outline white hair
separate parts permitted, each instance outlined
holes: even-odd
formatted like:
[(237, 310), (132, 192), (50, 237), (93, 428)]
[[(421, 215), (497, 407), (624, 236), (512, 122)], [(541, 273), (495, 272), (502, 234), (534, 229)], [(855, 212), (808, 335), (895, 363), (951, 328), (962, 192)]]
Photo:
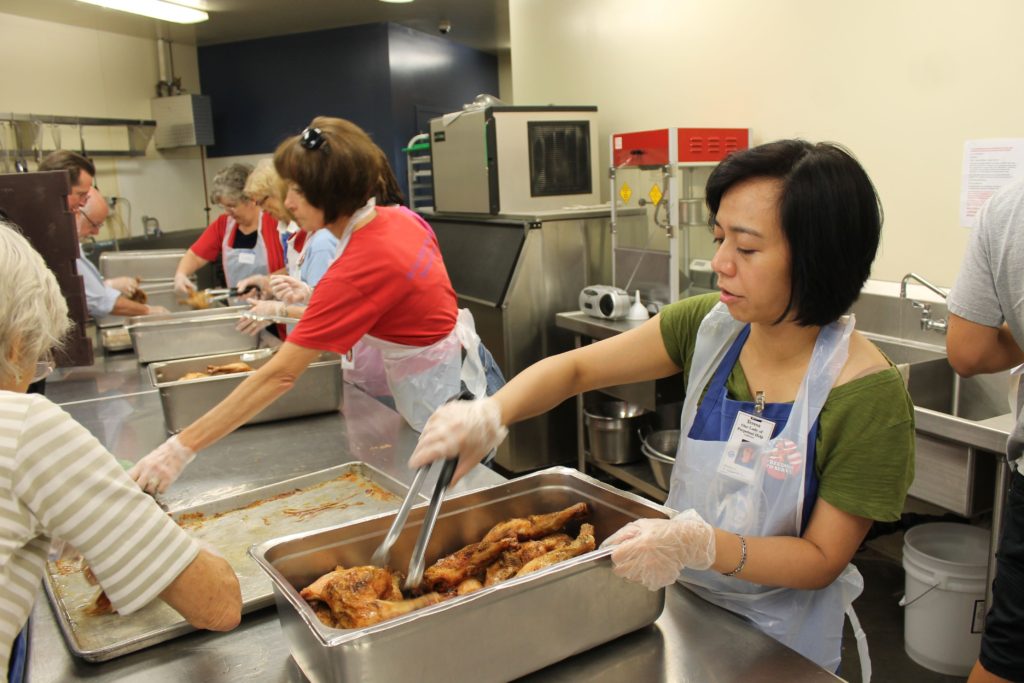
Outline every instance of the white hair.
[[(0, 380), (19, 382), (27, 360), (34, 361), (53, 348), (59, 346), (64, 335), (70, 326), (67, 307), (55, 277), (39, 254), (20, 233), (16, 226), (0, 219), (0, 292), (4, 293), (0, 298)], [(18, 345), (18, 359), (12, 358), (15, 345)]]

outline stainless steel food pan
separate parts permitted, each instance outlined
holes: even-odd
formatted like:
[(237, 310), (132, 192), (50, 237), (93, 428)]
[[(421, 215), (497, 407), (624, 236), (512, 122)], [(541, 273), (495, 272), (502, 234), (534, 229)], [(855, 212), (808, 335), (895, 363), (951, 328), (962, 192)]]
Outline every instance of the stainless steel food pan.
[[(175, 511), (171, 515), (190, 534), (215, 548), (229, 563), (239, 579), (244, 613), (267, 607), (273, 603), (271, 582), (247, 552), (251, 545), (282, 535), (317, 529), (397, 509), (408, 488), (384, 473), (364, 463), (352, 462)], [(94, 662), (108, 660), (194, 631), (181, 615), (160, 600), (155, 600), (131, 615), (93, 614), (88, 610), (99, 589), (87, 583), (79, 561), (67, 565), (62, 561), (47, 563), (44, 585), (69, 648), (75, 655)]]
[(173, 280), (177, 266), (182, 257), (186, 253), (186, 249), (158, 249), (154, 250), (136, 250), (105, 252), (99, 256), (99, 269), (104, 278), (109, 278), (121, 276), (137, 277), (146, 280)]
[[(168, 432), (177, 433), (213, 408), (252, 373), (239, 373), (187, 380), (180, 380), (186, 373), (206, 370), (207, 365), (220, 365), (242, 361), (257, 369), (266, 363), (273, 355), (274, 349), (265, 348), (251, 351), (153, 363), (147, 367), (152, 383), (158, 389)], [(251, 424), (327, 412), (338, 411), (342, 396), (342, 377), (339, 354), (323, 352), (299, 378), (291, 390), (245, 423)]]
[[(184, 312), (193, 310), (189, 304), (185, 301), (185, 297), (175, 291), (172, 282), (143, 282), (140, 287), (147, 293), (147, 305), (162, 306), (173, 312)], [(97, 326), (101, 328), (113, 327), (124, 324), (128, 321), (129, 316), (108, 315), (101, 318), (96, 321)]]
[[(653, 623), (664, 608), (664, 590), (652, 591), (613, 575), (608, 550), (599, 549), (537, 572), (362, 629), (333, 629), (323, 625), (297, 591), (339, 564), (349, 566), (366, 564), (389, 528), (394, 513), (387, 513), (332, 528), (289, 536), (254, 545), (249, 552), (271, 578), (281, 624), (292, 653), (305, 675), (314, 682), (341, 681), (508, 681)], [(428, 563), (482, 537), (491, 526), (506, 519), (553, 511), (581, 501), (588, 502), (598, 544), (626, 523), (640, 517), (666, 517), (667, 509), (609, 486), (572, 469), (556, 467), (445, 500), (426, 554)], [(426, 507), (422, 504), (411, 511), (408, 524), (392, 551), (391, 566), (406, 568)], [(568, 530), (575, 535), (580, 524), (576, 521)]]
[(235, 327), (248, 305), (129, 318), (125, 327), (129, 331), (139, 362), (144, 363), (251, 350), (258, 346), (259, 338), (237, 331)]

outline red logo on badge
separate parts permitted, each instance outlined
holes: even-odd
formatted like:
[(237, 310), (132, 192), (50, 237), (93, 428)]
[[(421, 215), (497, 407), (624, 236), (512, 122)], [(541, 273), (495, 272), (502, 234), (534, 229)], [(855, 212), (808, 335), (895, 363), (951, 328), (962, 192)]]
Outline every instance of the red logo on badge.
[(797, 444), (788, 440), (782, 440), (777, 445), (775, 449), (769, 453), (765, 461), (765, 471), (767, 475), (779, 480), (799, 474), (803, 460), (802, 454), (799, 452)]

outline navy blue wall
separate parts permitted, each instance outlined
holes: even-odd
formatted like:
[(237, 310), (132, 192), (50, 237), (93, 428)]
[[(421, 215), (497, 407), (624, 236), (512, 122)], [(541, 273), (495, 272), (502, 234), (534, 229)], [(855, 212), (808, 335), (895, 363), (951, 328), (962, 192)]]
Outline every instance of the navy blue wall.
[(387, 25), (381, 23), (203, 47), (198, 48), (198, 63), (202, 93), (211, 97), (216, 144), (207, 148), (208, 155), (214, 157), (261, 153), (273, 150), (281, 140), (302, 130), (315, 115), (330, 115), (349, 119), (361, 126), (378, 141), (388, 141), (394, 136), (390, 118), (382, 115), (381, 107), (386, 106), (389, 95), (387, 44)]
[(498, 94), (497, 58), (439, 37), (394, 24), (380, 23), (203, 47), (198, 48), (198, 64), (202, 93), (211, 97), (216, 144), (206, 149), (210, 157), (265, 153), (273, 150), (284, 137), (300, 132), (315, 115), (337, 116), (351, 120), (366, 130), (388, 155), (405, 189), (405, 156), (400, 150), (430, 117), (456, 110), (482, 92)]

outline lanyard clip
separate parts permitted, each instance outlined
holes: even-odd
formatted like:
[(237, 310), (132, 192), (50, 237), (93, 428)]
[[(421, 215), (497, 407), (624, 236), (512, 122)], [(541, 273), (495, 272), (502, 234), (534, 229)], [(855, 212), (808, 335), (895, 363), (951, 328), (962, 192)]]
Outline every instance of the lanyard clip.
[(763, 413), (765, 405), (765, 395), (764, 391), (757, 391), (755, 394), (755, 407), (754, 409), (755, 415), (760, 415)]

